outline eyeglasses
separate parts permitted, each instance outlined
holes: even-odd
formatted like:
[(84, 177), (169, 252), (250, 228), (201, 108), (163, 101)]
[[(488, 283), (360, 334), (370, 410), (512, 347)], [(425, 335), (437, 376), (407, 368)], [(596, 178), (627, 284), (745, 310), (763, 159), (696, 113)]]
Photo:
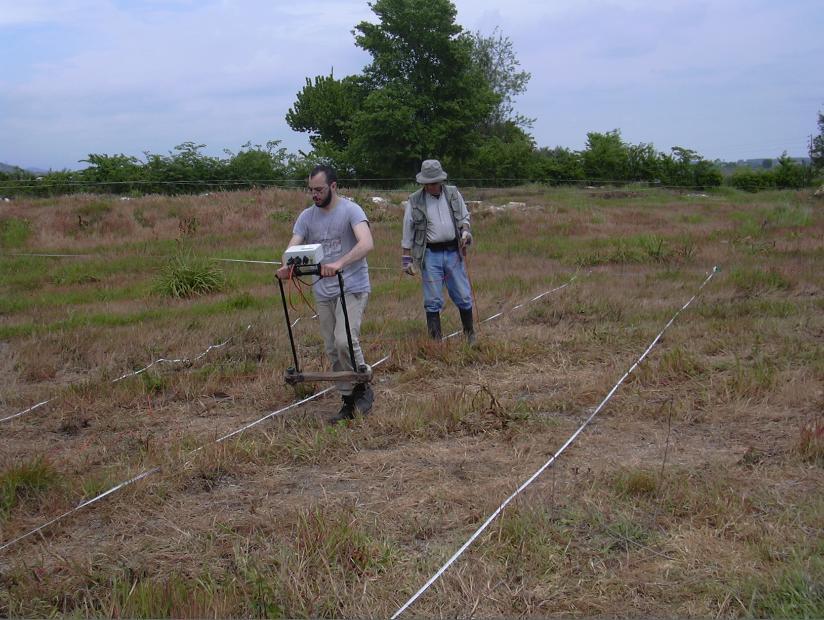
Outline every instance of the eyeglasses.
[(324, 193), (328, 187), (328, 184), (327, 186), (317, 187), (309, 187), (307, 188), (309, 192), (313, 195), (320, 195)]

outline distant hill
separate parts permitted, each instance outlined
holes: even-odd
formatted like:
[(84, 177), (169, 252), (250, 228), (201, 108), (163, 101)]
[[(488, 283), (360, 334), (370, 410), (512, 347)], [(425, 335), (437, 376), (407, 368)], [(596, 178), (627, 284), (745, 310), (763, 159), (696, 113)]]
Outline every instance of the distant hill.
[[(733, 173), (736, 169), (743, 168), (749, 168), (755, 170), (770, 170), (779, 165), (777, 158), (754, 158), (750, 159), (743, 159), (736, 161), (724, 161), (716, 160), (716, 164), (724, 175), (728, 176)], [(811, 163), (810, 157), (790, 157), (794, 163), (809, 166)]]
[(34, 174), (44, 174), (50, 171), (38, 168), (22, 168), (19, 166), (12, 165), (0, 162), (0, 172), (6, 173), (10, 173), (15, 172), (22, 170)]
[(15, 172), (19, 170), (20, 170), (20, 168), (16, 166), (14, 166), (0, 162), (0, 172), (7, 173)]
[[(755, 158), (753, 159), (749, 159), (739, 160), (735, 162), (721, 162), (722, 165), (726, 166), (749, 167), (755, 169), (768, 169), (778, 165), (778, 159), (774, 158)], [(791, 157), (790, 159), (795, 163), (803, 165), (810, 165), (811, 161), (809, 157)]]

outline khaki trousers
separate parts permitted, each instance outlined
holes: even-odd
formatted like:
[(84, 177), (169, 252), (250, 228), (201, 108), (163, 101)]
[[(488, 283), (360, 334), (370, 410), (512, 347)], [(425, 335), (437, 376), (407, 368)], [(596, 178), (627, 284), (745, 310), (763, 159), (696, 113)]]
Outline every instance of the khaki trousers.
[[(346, 333), (346, 327), (340, 297), (326, 300), (316, 300), (316, 306), (326, 354), (329, 360), (333, 371), (347, 371), (356, 370), (351, 364)], [(367, 302), (369, 293), (345, 293), (345, 299), (353, 347), (356, 363), (359, 366), (365, 363), (359, 340), (362, 318)], [(351, 394), (355, 384), (351, 382), (336, 382), (336, 387), (341, 394), (347, 396)]]

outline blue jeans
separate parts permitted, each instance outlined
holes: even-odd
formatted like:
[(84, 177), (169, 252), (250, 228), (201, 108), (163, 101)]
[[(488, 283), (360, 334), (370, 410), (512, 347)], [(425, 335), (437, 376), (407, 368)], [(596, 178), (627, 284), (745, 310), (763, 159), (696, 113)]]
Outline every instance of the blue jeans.
[(471, 290), (464, 262), (461, 258), (458, 250), (440, 250), (434, 251), (427, 248), (424, 257), (422, 275), (423, 285), (424, 305), (426, 312), (440, 312), (444, 306), (443, 287), (445, 283), (450, 298), (459, 309), (466, 310), (472, 308)]

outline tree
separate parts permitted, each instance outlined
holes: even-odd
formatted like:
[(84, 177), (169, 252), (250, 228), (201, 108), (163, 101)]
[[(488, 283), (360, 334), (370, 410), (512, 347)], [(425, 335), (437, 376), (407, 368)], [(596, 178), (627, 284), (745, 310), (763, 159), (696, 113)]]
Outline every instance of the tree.
[(811, 160), (813, 169), (819, 172), (824, 171), (824, 115), (819, 110), (818, 117), (818, 122), (819, 134), (812, 138), (809, 153)]
[(266, 143), (265, 148), (258, 144), (253, 147), (250, 141), (241, 146), (241, 150), (236, 154), (225, 148), (223, 152), (231, 158), (227, 162), (223, 162), (226, 178), (236, 180), (265, 182), (277, 178), (283, 178), (287, 173), (287, 167), (286, 162), (288, 158), (286, 149), (279, 146), (280, 140), (271, 140)]
[(116, 193), (127, 193), (133, 189), (132, 182), (143, 180), (143, 172), (141, 163), (137, 158), (121, 154), (111, 156), (103, 154), (89, 154), (87, 158), (81, 161), (90, 165), (79, 173), (83, 181), (91, 183), (93, 188)]
[(645, 143), (640, 143), (637, 145), (626, 145), (627, 164), (626, 172), (628, 180), (643, 181), (650, 181), (659, 180), (661, 175), (661, 160), (653, 145)]
[(308, 132), (311, 145), (315, 149), (345, 150), (351, 139), (353, 118), (365, 95), (357, 79), (351, 76), (337, 81), (331, 72), (329, 76), (316, 76), (313, 82), (308, 78), (294, 105), (287, 112), (286, 121), (294, 131)]
[(626, 179), (629, 165), (627, 148), (621, 137), (620, 130), (616, 129), (605, 133), (591, 132), (587, 133), (587, 147), (582, 153), (583, 164), (585, 173), (588, 179), (604, 181), (618, 181)]
[[(480, 143), (479, 128), (497, 102), (497, 98), (471, 58), (472, 38), (455, 22), (456, 8), (450, 0), (377, 0), (369, 6), (379, 18), (379, 24), (362, 22), (356, 26), (356, 44), (371, 54), (373, 59), (364, 71), (364, 81), (372, 88), (356, 121), (356, 141), (354, 145), (355, 159), (381, 161), (381, 174), (411, 175), (417, 171), (422, 160), (431, 157), (438, 157), (446, 163), (460, 165)], [(388, 119), (396, 123), (393, 129), (376, 126)]]
[(370, 53), (372, 60), (361, 75), (336, 80), (332, 75), (307, 81), (286, 120), (295, 131), (308, 131), (316, 156), (323, 157), (362, 176), (409, 177), (417, 171), (423, 158), (437, 157), (457, 170), (469, 159), (482, 141), (481, 129), (500, 99), (472, 59), (473, 39), (455, 22), (456, 8), (450, 0), (377, 0), (369, 6), (378, 18), (378, 23), (361, 22), (354, 29), (356, 45)]
[(479, 31), (472, 35), (472, 59), (492, 89), (499, 99), (486, 122), (488, 135), (493, 135), (507, 131), (503, 123), (511, 123), (522, 128), (531, 128), (535, 120), (516, 113), (514, 109), (514, 97), (525, 92), (527, 84), (531, 78), (531, 73), (519, 70), (520, 64), (515, 54), (511, 40), (502, 34), (497, 25), (491, 35), (485, 37)]
[(461, 173), (481, 182), (493, 181), (498, 185), (516, 184), (528, 179), (542, 178), (542, 172), (539, 168), (533, 139), (512, 121), (501, 124), (495, 135), (488, 138), (481, 144)]
[(776, 186), (780, 188), (790, 188), (799, 189), (807, 185), (809, 181), (808, 174), (808, 168), (796, 162), (784, 151), (778, 159), (778, 165), (773, 171), (773, 175)]
[(581, 153), (562, 147), (549, 148), (543, 147), (536, 152), (537, 177), (545, 182), (561, 183), (585, 179), (585, 175)]

